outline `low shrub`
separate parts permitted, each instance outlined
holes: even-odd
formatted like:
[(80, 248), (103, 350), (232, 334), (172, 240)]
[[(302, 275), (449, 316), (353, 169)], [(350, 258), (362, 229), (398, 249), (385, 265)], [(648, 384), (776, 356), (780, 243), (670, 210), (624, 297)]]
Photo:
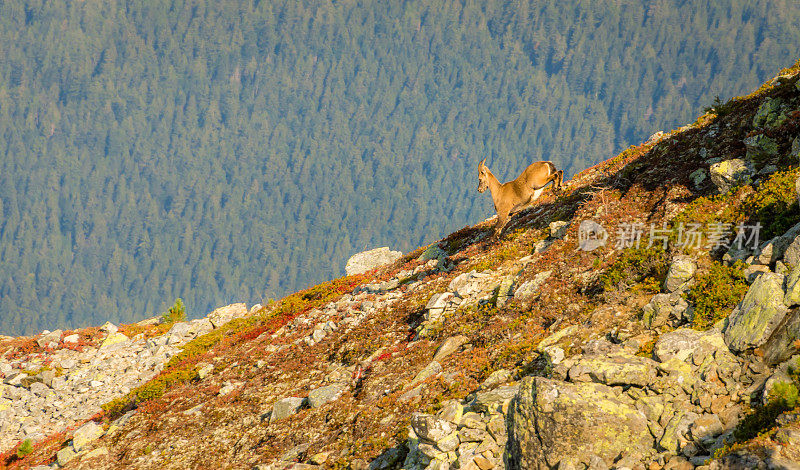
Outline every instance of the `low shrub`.
[(748, 288), (740, 262), (733, 266), (727, 266), (718, 262), (713, 262), (707, 271), (697, 275), (695, 284), (691, 287), (686, 296), (689, 301), (694, 305), (694, 313), (693, 326), (697, 329), (704, 330), (709, 328), (718, 321), (726, 317), (736, 305), (744, 296)]
[(181, 298), (177, 298), (173, 306), (168, 309), (168, 311), (162, 314), (162, 323), (167, 324), (173, 324), (180, 321), (185, 321), (186, 319), (185, 307), (184, 306)]
[(647, 248), (632, 248), (623, 250), (606, 271), (600, 276), (600, 284), (604, 291), (609, 291), (614, 289), (625, 288), (638, 284), (642, 289), (657, 292), (660, 288), (660, 284), (666, 276), (668, 267), (666, 254), (660, 245)]

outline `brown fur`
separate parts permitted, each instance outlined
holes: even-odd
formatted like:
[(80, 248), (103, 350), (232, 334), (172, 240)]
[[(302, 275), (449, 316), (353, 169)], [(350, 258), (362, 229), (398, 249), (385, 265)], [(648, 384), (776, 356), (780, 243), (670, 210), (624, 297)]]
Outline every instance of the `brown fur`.
[(495, 228), (495, 235), (499, 236), (507, 223), (511, 214), (528, 206), (540, 196), (546, 186), (552, 182), (554, 189), (560, 189), (564, 171), (557, 170), (554, 164), (548, 161), (535, 162), (526, 168), (519, 177), (512, 181), (501, 184), (484, 163), (485, 159), (479, 163), (479, 182), (478, 191), (482, 193), (489, 187), (498, 218)]

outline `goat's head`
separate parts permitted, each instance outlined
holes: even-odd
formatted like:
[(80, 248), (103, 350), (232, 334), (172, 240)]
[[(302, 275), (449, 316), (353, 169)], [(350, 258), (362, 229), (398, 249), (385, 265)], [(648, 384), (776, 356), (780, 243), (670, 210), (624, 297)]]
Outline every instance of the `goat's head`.
[(478, 192), (483, 193), (488, 187), (488, 175), (489, 169), (484, 165), (485, 157), (479, 164), (479, 179)]

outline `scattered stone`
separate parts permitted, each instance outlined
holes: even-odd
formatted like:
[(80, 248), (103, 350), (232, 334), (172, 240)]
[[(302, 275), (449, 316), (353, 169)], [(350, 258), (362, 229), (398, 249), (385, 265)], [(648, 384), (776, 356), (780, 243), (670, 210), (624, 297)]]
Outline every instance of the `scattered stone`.
[(552, 275), (552, 271), (548, 270), (536, 274), (533, 279), (524, 282), (514, 291), (514, 297), (524, 301), (526, 300), (530, 300), (536, 297), (540, 288), (547, 279)]
[(701, 189), (703, 183), (707, 178), (707, 174), (706, 170), (701, 168), (695, 171), (690, 174), (690, 178), (692, 181), (695, 189)]
[(567, 231), (569, 227), (569, 222), (565, 221), (554, 221), (549, 224), (549, 229), (550, 237), (556, 239), (563, 239), (566, 235)]
[(288, 397), (279, 400), (274, 403), (270, 420), (272, 422), (277, 421), (298, 413), (307, 400), (305, 398), (297, 397)]
[(643, 323), (649, 328), (657, 328), (665, 325), (671, 321), (675, 327), (682, 323), (691, 321), (691, 311), (688, 304), (679, 293), (672, 293), (670, 294), (658, 294), (653, 297), (650, 302), (643, 307)]
[(350, 276), (363, 273), (384, 265), (391, 263), (402, 257), (402, 253), (398, 251), (392, 251), (387, 247), (382, 247), (371, 250), (362, 252), (355, 254), (348, 259), (345, 268), (346, 274)]
[(339, 383), (321, 387), (313, 390), (309, 394), (308, 399), (309, 405), (313, 408), (317, 408), (327, 403), (337, 400), (349, 387), (345, 384)]
[(437, 375), (441, 373), (443, 369), (440, 363), (436, 361), (433, 361), (420, 371), (412, 381), (412, 383), (416, 383), (421, 382), (430, 377)]
[(432, 361), (441, 362), (444, 358), (457, 351), (465, 344), (469, 343), (469, 338), (463, 335), (458, 335), (447, 338), (435, 351)]

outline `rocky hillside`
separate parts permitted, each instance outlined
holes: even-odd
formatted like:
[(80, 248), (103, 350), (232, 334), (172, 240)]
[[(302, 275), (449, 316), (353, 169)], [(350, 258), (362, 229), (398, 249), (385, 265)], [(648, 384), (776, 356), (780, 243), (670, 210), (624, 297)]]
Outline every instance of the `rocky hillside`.
[(4, 339), (0, 344), (0, 432), (1, 468), (77, 468), (440, 469), (630, 468), (641, 469), (800, 468), (800, 411), (798, 404), (800, 333), (800, 208), (796, 189), (800, 166), (800, 61), (749, 96), (715, 104), (693, 124), (662, 134), (574, 177), (562, 192), (547, 195), (533, 208), (517, 214), (499, 240), (491, 238), (492, 219), (464, 229), (379, 268), (312, 287), (265, 306), (231, 305), (193, 322), (149, 323)]

